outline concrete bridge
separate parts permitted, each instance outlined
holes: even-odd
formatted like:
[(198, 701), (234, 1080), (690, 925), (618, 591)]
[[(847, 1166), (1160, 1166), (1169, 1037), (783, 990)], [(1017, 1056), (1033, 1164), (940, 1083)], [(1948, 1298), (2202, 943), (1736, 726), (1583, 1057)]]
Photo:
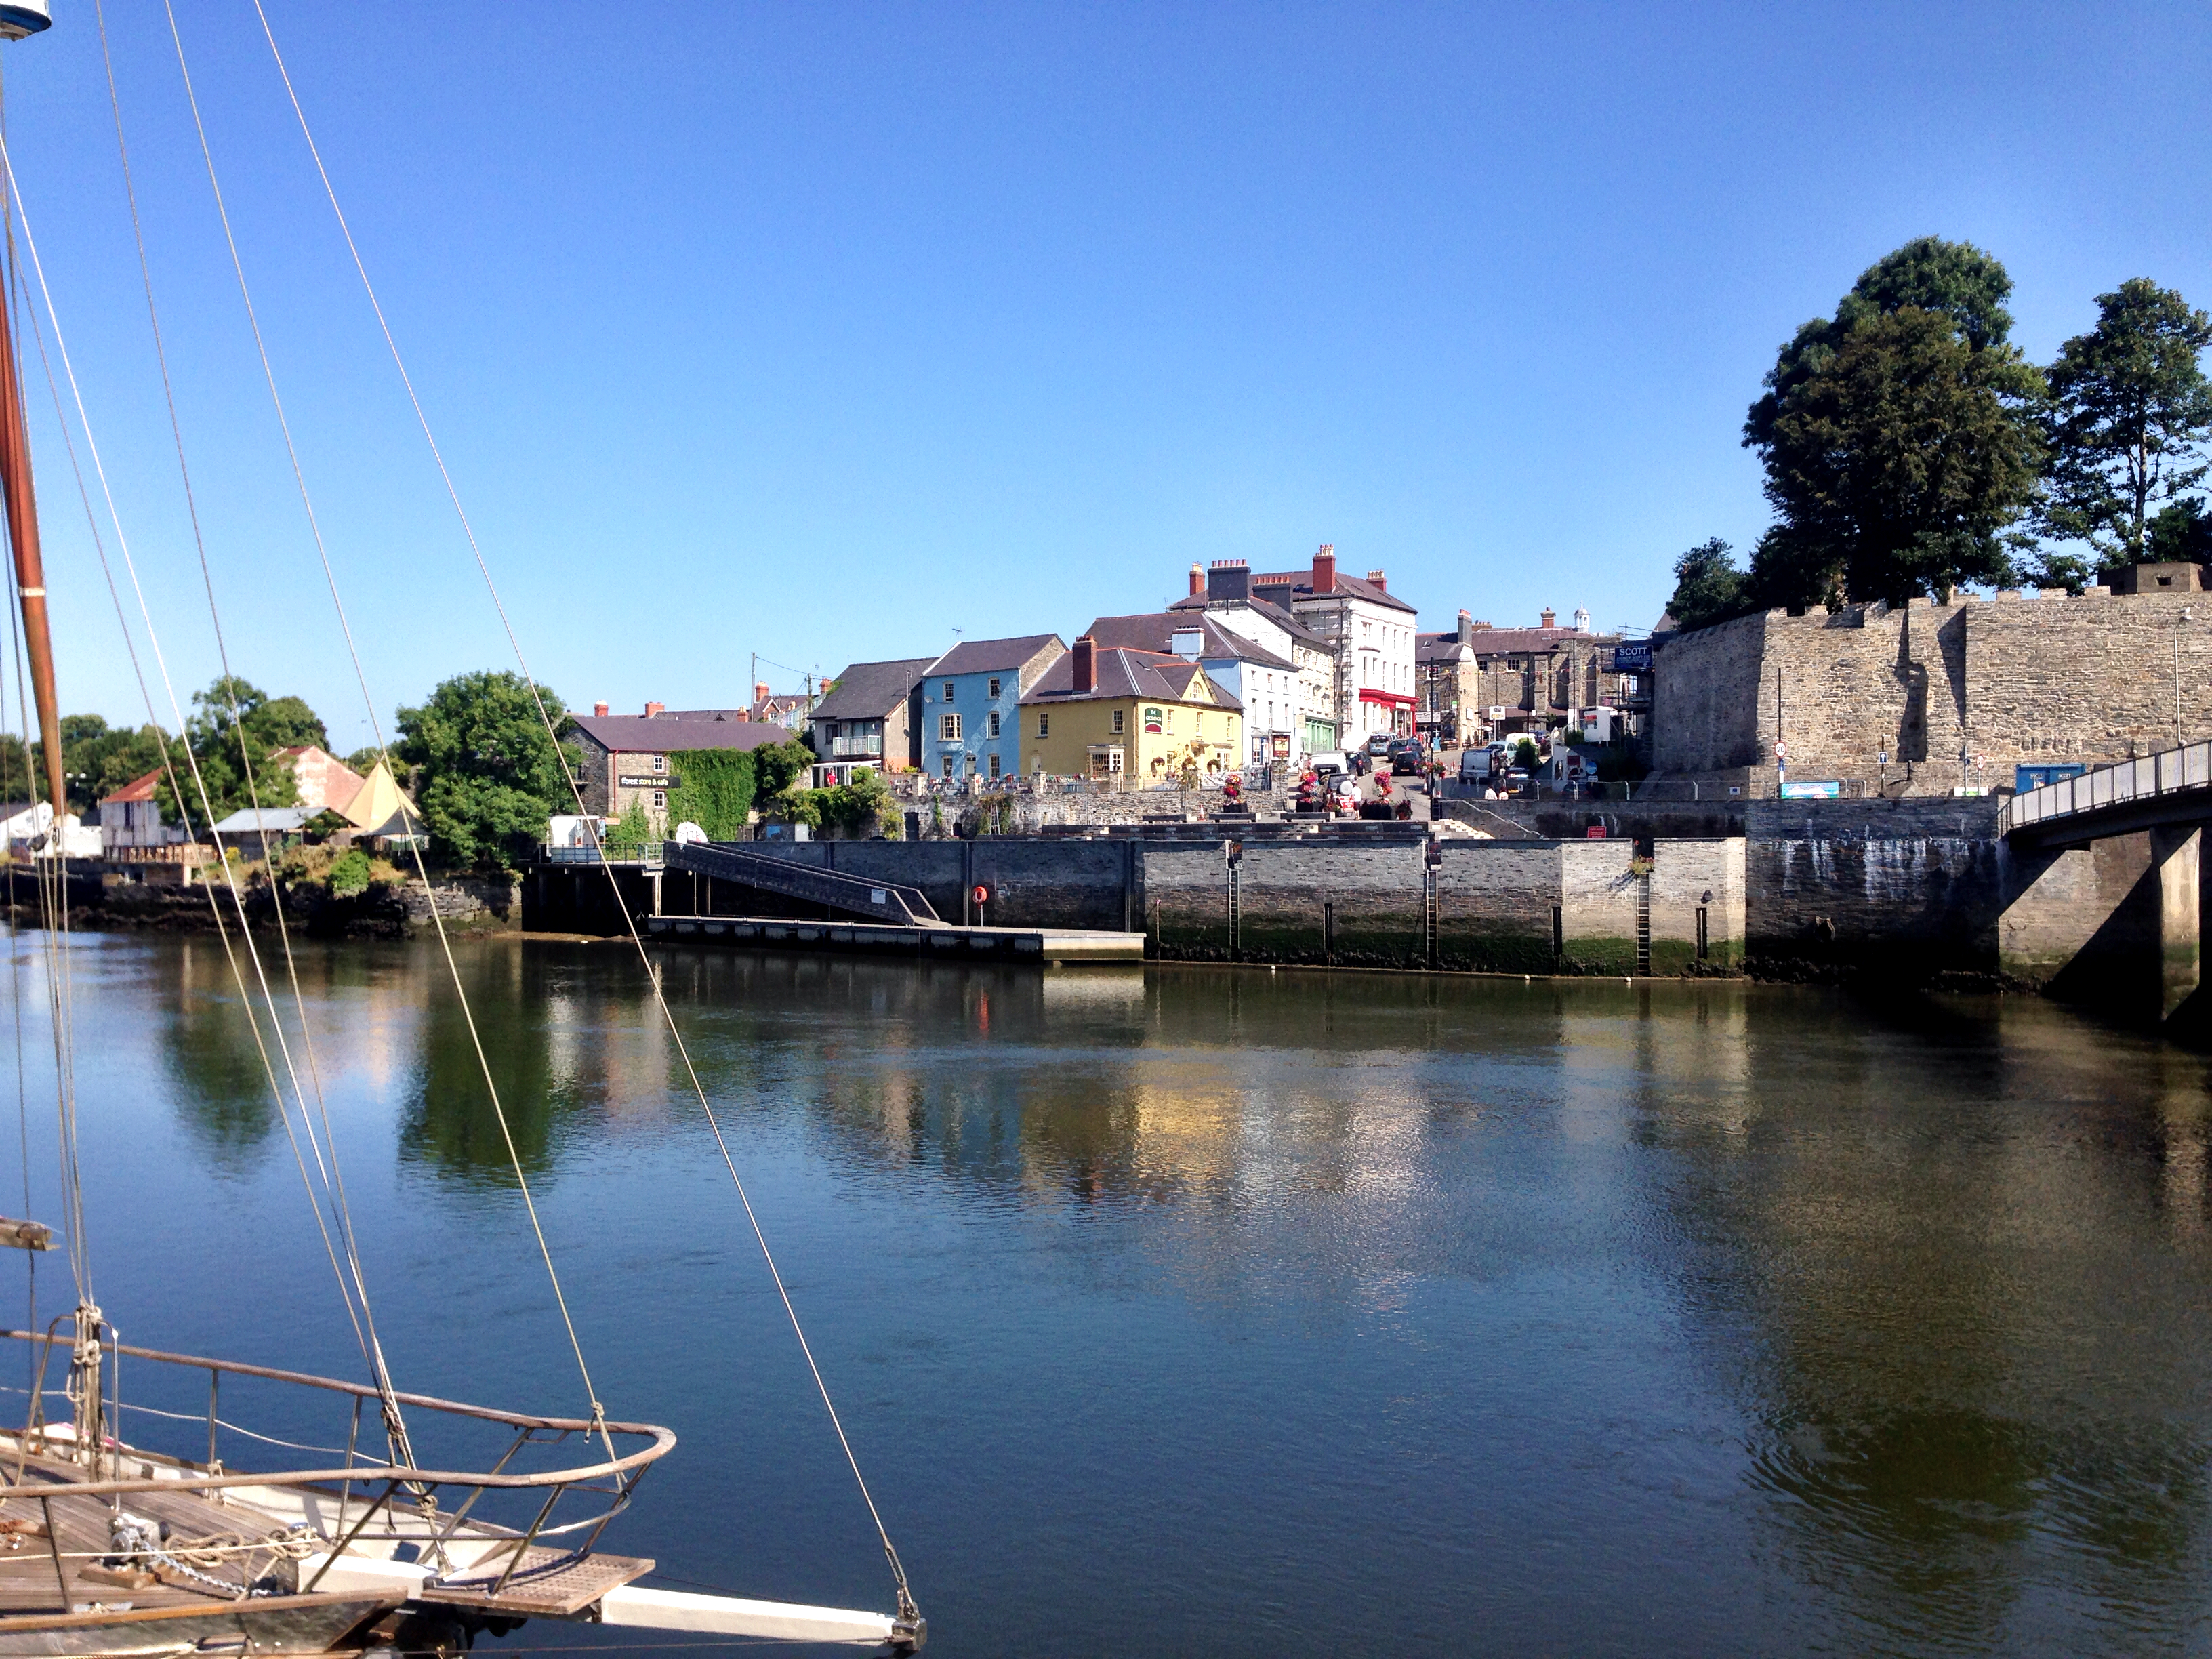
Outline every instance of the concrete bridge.
[(2095, 769), (2021, 793), (2002, 808), (1996, 825), (2005, 848), (2007, 901), (1999, 927), (2000, 966), (2014, 977), (2045, 985), (2055, 994), (2155, 1012), (2162, 1027), (2178, 1036), (2212, 1034), (2212, 988), (2203, 982), (2206, 885), (2200, 874), (2205, 829), (2212, 821), (2212, 743), (2197, 743)]

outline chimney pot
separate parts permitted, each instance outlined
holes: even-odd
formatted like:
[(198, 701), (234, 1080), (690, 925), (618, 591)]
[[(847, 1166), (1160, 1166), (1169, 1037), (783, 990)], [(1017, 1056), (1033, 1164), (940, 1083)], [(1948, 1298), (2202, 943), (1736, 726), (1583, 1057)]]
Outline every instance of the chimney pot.
[(1380, 569), (1368, 571), (1366, 580), (1378, 590), (1387, 592), (1387, 583), (1385, 573)]
[(1540, 612), (1540, 626), (1549, 629), (1556, 625), (1556, 611), (1552, 608), (1547, 606)]
[(595, 702), (593, 710), (595, 716), (599, 717), (608, 716), (610, 706), (605, 701), (599, 701)]
[(1206, 580), (1203, 568), (1199, 562), (1194, 561), (1190, 568), (1188, 577), (1188, 596), (1198, 597), (1206, 592)]
[(1079, 694), (1087, 694), (1094, 690), (1096, 686), (1096, 645), (1094, 637), (1085, 634), (1076, 640), (1072, 649), (1073, 690)]
[(769, 685), (766, 683), (756, 683), (753, 687), (753, 698), (756, 702), (765, 702), (769, 696)]
[(1321, 544), (1313, 562), (1310, 585), (1311, 592), (1317, 596), (1334, 592), (1335, 586), (1335, 562), (1333, 544)]

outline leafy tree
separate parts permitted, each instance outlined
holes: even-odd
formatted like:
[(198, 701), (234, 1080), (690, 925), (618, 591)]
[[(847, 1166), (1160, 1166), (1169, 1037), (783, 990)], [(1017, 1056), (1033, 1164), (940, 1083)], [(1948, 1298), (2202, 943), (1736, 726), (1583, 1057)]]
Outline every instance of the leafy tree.
[(760, 747), (750, 751), (754, 759), (757, 795), (771, 798), (783, 793), (794, 781), (809, 776), (817, 757), (804, 742), (795, 737), (781, 744)]
[[(111, 727), (102, 716), (89, 714), (65, 715), (59, 720), (69, 809), (82, 813), (89, 810), (100, 799), (161, 765), (168, 740), (157, 726)], [(5, 762), (8, 798), (16, 799), (24, 773), (14, 757), (21, 750), (18, 740)], [(32, 754), (43, 778), (44, 744), (33, 743)]]
[(364, 777), (368, 776), (383, 757), (381, 750), (373, 744), (356, 750), (344, 757), (344, 763), (349, 769)]
[(1676, 586), (1666, 608), (1677, 625), (1686, 630), (1705, 628), (1747, 613), (1752, 606), (1745, 573), (1735, 566), (1729, 544), (1716, 537), (1689, 550), (1675, 562)]
[(2006, 534), (2034, 500), (2043, 450), (2035, 416), (2045, 392), (2040, 374), (2008, 343), (2009, 280), (1994, 258), (1972, 246), (1924, 237), (1898, 250), (1863, 272), (1832, 319), (1814, 319), (1784, 348), (1746, 422), (1745, 443), (1760, 453), (1778, 525), (1754, 553), (1749, 587), (1761, 602), (1791, 605), (1947, 592), (1961, 583), (2003, 581), (2011, 573)]
[[(395, 755), (411, 767), (419, 788), (417, 800), (437, 858), (453, 866), (510, 870), (544, 839), (550, 815), (571, 801), (568, 777), (581, 760), (574, 749), (549, 737), (527, 682), (510, 670), (460, 674), (440, 684), (422, 706), (398, 710)], [(563, 705), (550, 690), (538, 688), (556, 734), (571, 729)]]
[(2212, 563), (2212, 514), (2202, 500), (2191, 498), (2170, 504), (2150, 520), (2146, 534), (2147, 557), (2152, 562)]
[(2082, 540), (2115, 563), (2143, 559), (2147, 529), (2157, 504), (2188, 495), (2212, 468), (2203, 447), (2212, 432), (2212, 387), (2199, 359), (2212, 338), (2212, 318), (2146, 278), (2132, 278), (2097, 298), (2100, 317), (2091, 331), (2065, 341), (2048, 375), (2052, 399), (2046, 423), (2052, 459), (2043, 520), (2061, 538)]

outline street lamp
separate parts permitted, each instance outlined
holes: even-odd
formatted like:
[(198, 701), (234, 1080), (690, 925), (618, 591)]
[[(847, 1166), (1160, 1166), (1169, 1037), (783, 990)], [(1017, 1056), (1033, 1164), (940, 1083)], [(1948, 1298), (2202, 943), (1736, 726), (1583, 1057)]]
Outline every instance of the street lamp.
[(2179, 611), (2172, 640), (2174, 687), (2174, 713), (2175, 740), (2178, 747), (2182, 742), (2182, 690), (2181, 672), (2179, 656), (2179, 644), (2182, 626), (2193, 620), (2193, 607), (2185, 606)]

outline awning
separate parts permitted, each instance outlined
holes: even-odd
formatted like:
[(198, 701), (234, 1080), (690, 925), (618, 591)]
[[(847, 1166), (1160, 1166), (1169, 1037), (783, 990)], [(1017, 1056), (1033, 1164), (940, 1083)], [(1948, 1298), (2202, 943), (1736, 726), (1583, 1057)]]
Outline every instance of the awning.
[(1391, 707), (1413, 708), (1416, 700), (1412, 695), (1396, 694), (1373, 689), (1362, 689), (1358, 695), (1358, 701)]

